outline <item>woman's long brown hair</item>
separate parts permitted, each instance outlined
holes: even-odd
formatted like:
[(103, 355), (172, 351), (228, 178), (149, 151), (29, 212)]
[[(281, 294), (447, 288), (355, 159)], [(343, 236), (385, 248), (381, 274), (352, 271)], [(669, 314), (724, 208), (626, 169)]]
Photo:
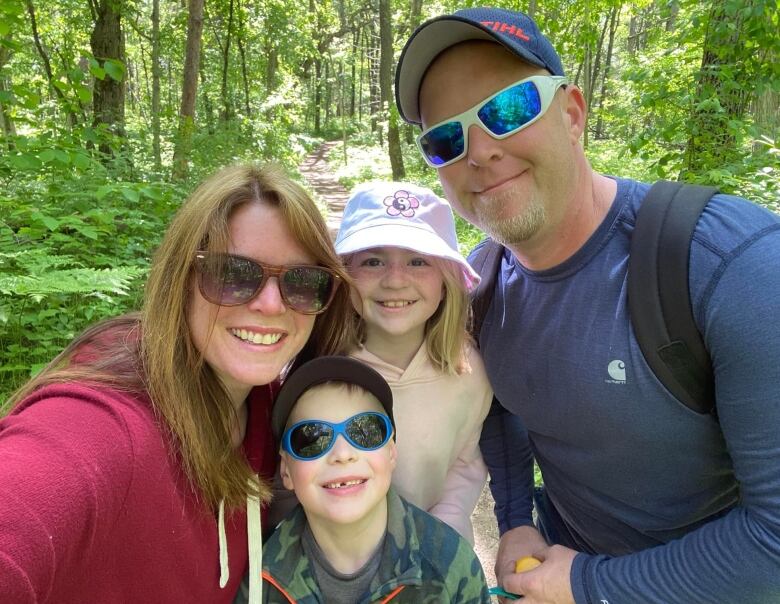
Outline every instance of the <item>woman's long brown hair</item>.
[[(88, 381), (104, 383), (125, 391), (147, 393), (189, 480), (206, 505), (214, 508), (223, 498), (227, 507), (243, 506), (249, 493), (268, 501), (271, 488), (263, 481), (258, 482), (240, 450), (232, 446), (234, 408), (224, 387), (193, 344), (187, 320), (187, 310), (192, 294), (192, 268), (196, 250), (227, 251), (229, 217), (243, 203), (268, 203), (278, 208), (295, 241), (321, 265), (334, 270), (343, 281), (327, 311), (317, 316), (310, 339), (299, 356), (341, 353), (345, 346), (345, 327), (350, 308), (347, 276), (333, 248), (324, 220), (309, 195), (277, 166), (240, 165), (222, 169), (198, 187), (176, 214), (154, 257), (146, 286), (142, 313), (108, 321), (85, 332), (38, 375), (11, 397), (15, 403), (44, 385), (64, 381)], [(86, 344), (106, 348), (86, 364), (72, 364), (72, 356)], [(123, 337), (104, 339), (99, 334), (122, 327)]]

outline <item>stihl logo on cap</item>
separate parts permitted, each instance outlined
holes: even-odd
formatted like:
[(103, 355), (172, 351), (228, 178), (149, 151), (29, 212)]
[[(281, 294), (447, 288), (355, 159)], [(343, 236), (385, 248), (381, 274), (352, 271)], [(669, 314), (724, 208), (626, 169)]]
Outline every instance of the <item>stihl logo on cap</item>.
[(508, 33), (509, 35), (513, 35), (527, 42), (530, 42), (530, 37), (520, 28), (513, 25), (502, 22), (492, 21), (482, 21), (481, 24), (494, 30), (500, 33)]

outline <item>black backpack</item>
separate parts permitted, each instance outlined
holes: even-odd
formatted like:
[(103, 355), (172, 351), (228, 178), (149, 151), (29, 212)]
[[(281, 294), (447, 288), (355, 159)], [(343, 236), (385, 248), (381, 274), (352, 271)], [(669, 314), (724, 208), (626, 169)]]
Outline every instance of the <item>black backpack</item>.
[[(718, 189), (659, 180), (653, 185), (639, 209), (631, 243), (628, 270), (628, 302), (630, 318), (642, 353), (656, 376), (675, 397), (694, 411), (701, 413), (714, 413), (714, 380), (709, 355), (694, 321), (689, 292), (688, 267), (690, 244), (694, 230), (703, 209)], [(488, 238), (472, 259), (472, 266), (483, 278), (472, 296), (472, 334), (477, 342), (486, 313), (491, 303), (504, 247)]]

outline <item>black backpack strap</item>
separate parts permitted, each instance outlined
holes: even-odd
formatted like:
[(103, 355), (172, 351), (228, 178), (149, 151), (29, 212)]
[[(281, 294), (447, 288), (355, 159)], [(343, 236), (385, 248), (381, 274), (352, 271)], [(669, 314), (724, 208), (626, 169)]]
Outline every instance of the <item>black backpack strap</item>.
[(470, 331), (473, 338), (478, 343), (483, 322), (491, 302), (504, 249), (502, 245), (490, 239), (486, 239), (477, 249), (471, 261), (471, 265), (481, 277), (481, 281), (472, 294), (471, 298), (472, 318)]
[(689, 290), (689, 259), (692, 236), (703, 208), (718, 189), (659, 180), (649, 191), (639, 210), (631, 243), (628, 270), (628, 303), (631, 320), (640, 348), (648, 364), (658, 378), (675, 397), (690, 408), (701, 414), (714, 411), (714, 381), (710, 359), (694, 319)]

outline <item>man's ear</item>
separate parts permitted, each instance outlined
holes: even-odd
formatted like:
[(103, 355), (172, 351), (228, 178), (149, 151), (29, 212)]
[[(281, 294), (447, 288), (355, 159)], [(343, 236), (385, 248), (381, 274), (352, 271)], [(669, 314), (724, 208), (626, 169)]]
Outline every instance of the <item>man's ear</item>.
[(294, 484), (289, 470), (286, 453), (282, 453), (280, 457), (280, 466), (279, 470), (283, 485), (289, 490), (294, 490)]
[(574, 142), (578, 142), (585, 129), (587, 117), (587, 104), (583, 93), (577, 85), (569, 84), (563, 90), (564, 94), (562, 99), (564, 115), (569, 119), (568, 127), (570, 135)]

